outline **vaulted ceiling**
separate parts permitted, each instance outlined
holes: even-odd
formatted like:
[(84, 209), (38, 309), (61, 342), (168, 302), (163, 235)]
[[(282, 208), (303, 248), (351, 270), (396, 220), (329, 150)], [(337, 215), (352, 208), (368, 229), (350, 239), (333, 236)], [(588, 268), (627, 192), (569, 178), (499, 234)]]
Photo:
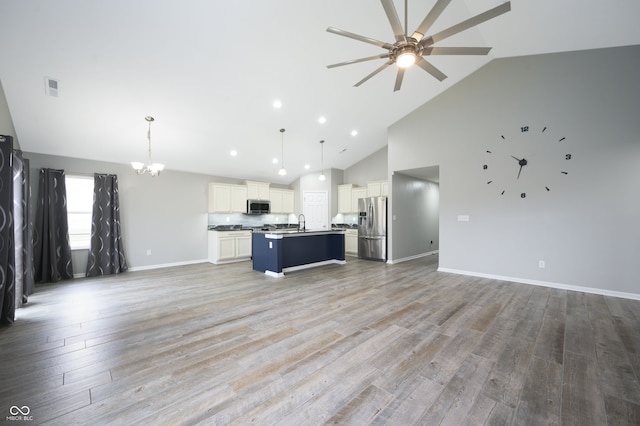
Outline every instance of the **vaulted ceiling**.
[[(320, 171), (320, 140), (324, 140), (324, 167), (344, 169), (386, 145), (388, 126), (495, 58), (640, 44), (640, 4), (637, 0), (599, 1), (569, 0), (512, 0), (511, 11), (443, 41), (440, 46), (493, 46), (489, 56), (438, 56), (430, 61), (449, 77), (441, 83), (415, 65), (406, 72), (401, 91), (393, 92), (396, 73), (393, 65), (357, 88), (351, 87), (385, 61), (381, 59), (327, 70), (328, 64), (384, 53), (379, 47), (325, 32), (330, 26), (384, 41), (395, 40), (381, 3), (373, 0), (335, 0), (313, 1), (287, 0), (253, 1), (173, 0), (85, 0), (0, 0), (0, 76), (19, 143), (24, 151), (124, 163), (147, 160), (146, 115), (155, 117), (151, 132), (153, 161), (165, 163), (167, 169), (288, 184), (303, 174)], [(436, 32), (498, 5), (501, 0), (453, 0), (431, 28)], [(436, 0), (408, 0), (408, 31), (414, 31)], [(45, 79), (59, 80), (58, 97), (46, 96)], [(281, 159), (283, 141), (286, 176), (279, 176), (273, 158)], [(404, 23), (404, 1), (394, 1), (398, 14)], [(283, 103), (278, 109), (272, 105), (276, 99)]]

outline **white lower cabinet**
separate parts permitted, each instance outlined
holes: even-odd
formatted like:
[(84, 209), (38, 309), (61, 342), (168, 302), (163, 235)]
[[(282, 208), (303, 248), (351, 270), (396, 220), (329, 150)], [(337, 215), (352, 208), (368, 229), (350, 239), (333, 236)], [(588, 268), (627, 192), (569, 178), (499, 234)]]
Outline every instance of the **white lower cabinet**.
[(209, 262), (216, 264), (246, 260), (251, 258), (252, 250), (251, 231), (208, 231), (208, 254)]
[(349, 254), (352, 255), (357, 256), (358, 252), (358, 239), (357, 230), (353, 229), (349, 229), (345, 231), (345, 254)]
[(251, 258), (252, 254), (252, 235), (250, 231), (247, 233), (245, 232), (244, 234), (236, 236), (236, 254), (237, 258)]

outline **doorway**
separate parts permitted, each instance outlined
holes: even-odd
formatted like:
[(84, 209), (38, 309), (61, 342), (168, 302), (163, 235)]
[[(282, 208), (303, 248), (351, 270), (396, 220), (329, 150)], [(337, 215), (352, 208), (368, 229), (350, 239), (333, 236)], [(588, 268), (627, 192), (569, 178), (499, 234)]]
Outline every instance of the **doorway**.
[(439, 197), (439, 166), (434, 166), (407, 170), (395, 171), (392, 175), (392, 254), (392, 263), (432, 256), (439, 253)]
[(303, 191), (303, 213), (305, 217), (305, 228), (313, 230), (327, 230), (329, 225), (328, 204), (328, 191)]

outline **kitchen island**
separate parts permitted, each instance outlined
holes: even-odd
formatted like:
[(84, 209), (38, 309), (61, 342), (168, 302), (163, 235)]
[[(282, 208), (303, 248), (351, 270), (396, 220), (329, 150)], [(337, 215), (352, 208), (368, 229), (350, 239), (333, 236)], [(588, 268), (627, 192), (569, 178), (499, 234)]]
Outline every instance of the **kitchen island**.
[(317, 266), (329, 264), (345, 264), (345, 230), (300, 231), (296, 230), (254, 231), (252, 237), (252, 247), (253, 269), (271, 276), (282, 277), (287, 272)]

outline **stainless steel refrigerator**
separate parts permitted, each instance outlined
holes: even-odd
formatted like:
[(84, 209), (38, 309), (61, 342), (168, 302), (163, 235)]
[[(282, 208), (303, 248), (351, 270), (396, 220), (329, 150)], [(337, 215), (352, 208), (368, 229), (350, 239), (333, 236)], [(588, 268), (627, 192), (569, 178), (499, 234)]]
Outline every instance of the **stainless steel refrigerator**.
[(376, 197), (367, 197), (358, 199), (358, 257), (364, 259), (383, 261), (387, 261), (387, 197), (382, 196)]

